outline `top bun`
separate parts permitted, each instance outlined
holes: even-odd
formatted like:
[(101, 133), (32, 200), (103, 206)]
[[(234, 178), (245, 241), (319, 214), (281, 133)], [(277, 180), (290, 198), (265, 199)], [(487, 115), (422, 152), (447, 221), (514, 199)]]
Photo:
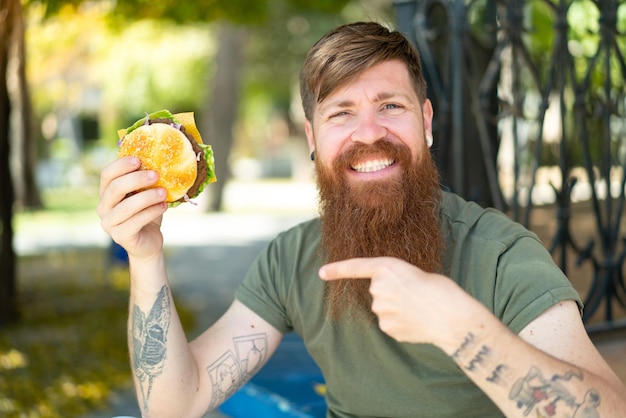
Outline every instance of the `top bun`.
[(126, 134), (120, 145), (119, 156), (135, 156), (141, 160), (141, 169), (152, 170), (158, 173), (160, 179), (151, 187), (163, 187), (166, 192), (166, 199), (168, 203), (175, 202), (184, 197), (189, 189), (193, 186), (197, 176), (197, 157), (188, 138), (179, 130), (167, 124), (161, 123), (155, 123), (147, 125), (140, 126)]

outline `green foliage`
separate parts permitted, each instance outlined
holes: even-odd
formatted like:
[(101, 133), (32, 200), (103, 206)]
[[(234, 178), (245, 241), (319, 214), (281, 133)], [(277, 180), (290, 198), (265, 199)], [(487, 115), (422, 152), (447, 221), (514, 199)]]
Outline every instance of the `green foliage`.
[[(222, 19), (243, 23), (250, 23), (257, 22), (263, 19), (266, 9), (264, 0), (249, 2), (245, 0), (199, 0), (192, 2), (184, 2), (169, 0), (102, 0), (98, 2), (111, 7), (112, 15), (116, 18), (127, 21), (146, 19), (169, 19), (181, 23), (186, 23), (203, 21), (207, 22)], [(62, 13), (63, 9), (69, 6), (78, 8), (90, 2), (84, 0), (26, 0), (25, 5), (30, 6), (43, 6), (45, 10), (45, 17), (50, 18)]]
[(349, 0), (288, 0), (289, 3), (294, 6), (296, 10), (303, 11), (308, 11), (324, 13), (331, 14), (337, 14), (345, 7)]
[(531, 28), (525, 37), (534, 61), (542, 61), (549, 55), (553, 47), (554, 39), (553, 17), (551, 8), (546, 5), (544, 1), (538, 0), (531, 0), (528, 5), (525, 26)]
[[(556, 20), (556, 7), (567, 7), (567, 23), (568, 27), (567, 38), (564, 43), (573, 58), (576, 71), (576, 82), (581, 82), (589, 69), (590, 60), (604, 46), (600, 44), (600, 37), (601, 27), (599, 6), (593, 0), (580, 0), (569, 2), (562, 6), (553, 1), (551, 5), (542, 0), (532, 0), (527, 5), (525, 27), (530, 29), (524, 38), (528, 45), (534, 60), (542, 72), (546, 71), (555, 46), (558, 24)], [(597, 65), (592, 71), (592, 84), (599, 87), (603, 84), (606, 75), (604, 69)], [(617, 27), (618, 31), (626, 27), (626, 4), (619, 6), (617, 16)], [(611, 73), (615, 75), (622, 73), (617, 60), (612, 60), (611, 65), (612, 69)], [(624, 56), (625, 38), (617, 34), (616, 40)], [(611, 83), (616, 86), (624, 86), (623, 77), (617, 76)], [(601, 51), (602, 57), (606, 51)], [(614, 51), (610, 52), (615, 56)]]
[(248, 24), (260, 22), (265, 18), (266, 9), (264, 0), (249, 2), (242, 0), (199, 0), (192, 2), (183, 2), (167, 0), (124, 0), (116, 2), (114, 11), (116, 15), (129, 19), (170, 19), (178, 23), (201, 22), (209, 22), (219, 20), (227, 20), (237, 23)]
[[(28, 74), (35, 111), (39, 118), (52, 113), (57, 114), (83, 112), (98, 115), (103, 127), (104, 137), (111, 138), (111, 145), (116, 142), (115, 130), (122, 126), (126, 126), (152, 110), (166, 108), (174, 111), (192, 111), (200, 108), (207, 92), (206, 85), (213, 68), (214, 41), (211, 28), (207, 23), (179, 25), (170, 21), (142, 20), (124, 26), (124, 30), (114, 30), (107, 20), (109, 9), (93, 7), (80, 11), (66, 5), (57, 15), (44, 19), (42, 10), (31, 6), (29, 23), (31, 28), (28, 32)], [(85, 97), (98, 96), (97, 104), (85, 104)]]
[(28, 10), (28, 26), (37, 30), (28, 30), (26, 34), (28, 78), (36, 113), (41, 114), (56, 108), (74, 107), (78, 105), (80, 92), (89, 87), (93, 80), (89, 78), (92, 68), (98, 68), (96, 57), (106, 53), (107, 46), (105, 37), (107, 32), (101, 13), (93, 11), (80, 15), (72, 8), (67, 6), (54, 18), (43, 22), (43, 8), (31, 6)]
[(271, 10), (271, 19), (264, 25), (252, 28), (247, 47), (247, 64), (244, 76), (246, 81), (245, 90), (248, 97), (254, 97), (260, 94), (267, 97), (281, 110), (287, 110), (291, 102), (293, 85), (297, 78), (300, 68), (308, 50), (325, 32), (334, 26), (345, 22), (341, 15), (312, 12), (304, 13), (298, 10), (281, 0), (273, 0)]
[(210, 28), (204, 24), (181, 26), (153, 20), (143, 20), (130, 26), (111, 41), (111, 49), (103, 63), (101, 78), (105, 101), (121, 114), (128, 114), (128, 119), (134, 120), (156, 109), (167, 108), (173, 111), (198, 109), (204, 98), (207, 73), (212, 72), (213, 40)]
[(85, 0), (24, 0), (23, 4), (28, 7), (43, 7), (45, 13), (45, 17), (49, 17), (57, 15), (61, 13), (64, 8), (71, 7), (76, 8), (82, 4)]
[[(179, 23), (208, 22), (219, 20), (225, 20), (240, 24), (260, 24), (266, 22), (270, 14), (271, 7), (267, 0), (198, 0), (191, 2), (183, 2), (172, 0), (118, 0), (114, 1), (101, 1), (102, 3), (113, 4), (112, 14), (118, 18), (128, 20), (151, 19), (170, 19)], [(298, 11), (312, 11), (326, 13), (338, 13), (350, 0), (286, 0)], [(45, 5), (45, 17), (51, 17), (59, 14), (67, 6), (79, 7), (87, 1), (83, 0), (26, 0), (26, 5)]]

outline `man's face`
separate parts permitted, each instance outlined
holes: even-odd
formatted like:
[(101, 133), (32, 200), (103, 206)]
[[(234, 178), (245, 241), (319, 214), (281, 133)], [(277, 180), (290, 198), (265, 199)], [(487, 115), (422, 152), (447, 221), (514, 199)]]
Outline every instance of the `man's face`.
[[(399, 61), (394, 60), (381, 63), (365, 71), (353, 80), (338, 88), (316, 106), (312, 121), (305, 121), (305, 129), (311, 151), (315, 151), (316, 160), (330, 170), (334, 162), (356, 144), (370, 145), (379, 140), (384, 140), (393, 144), (402, 144), (409, 149), (413, 163), (417, 163), (421, 155), (427, 152), (425, 135), (432, 135), (432, 105), (427, 99), (422, 105), (415, 92), (405, 65)], [(401, 167), (393, 157), (380, 152), (358, 153), (358, 158), (354, 158), (341, 170), (349, 184), (364, 184), (372, 181), (383, 182), (400, 177)]]

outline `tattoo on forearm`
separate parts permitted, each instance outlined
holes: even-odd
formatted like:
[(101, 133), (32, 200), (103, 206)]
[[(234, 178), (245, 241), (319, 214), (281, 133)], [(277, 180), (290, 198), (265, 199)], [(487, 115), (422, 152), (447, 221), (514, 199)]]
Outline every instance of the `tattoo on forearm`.
[(501, 386), (508, 387), (510, 381), (511, 381), (510, 377), (511, 373), (510, 369), (504, 364), (498, 364), (494, 369), (486, 380), (494, 384)]
[(457, 350), (452, 354), (452, 358), (460, 365), (465, 362), (467, 363), (461, 366), (470, 372), (475, 372), (478, 368), (487, 367), (486, 363), (491, 352), (490, 348), (485, 345), (478, 346), (478, 343), (475, 338), (474, 334), (470, 332), (466, 336)]
[(471, 346), (474, 342), (474, 337), (473, 333), (469, 332), (464, 339), (464, 340), (460, 346), (452, 355), (453, 358), (456, 359), (460, 358), (461, 354)]
[(233, 338), (234, 350), (228, 350), (215, 362), (206, 368), (211, 381), (212, 389), (212, 395), (210, 405), (210, 409), (217, 407), (229, 397), (254, 375), (263, 364), (267, 357), (268, 340), (266, 334), (255, 334), (251, 335), (237, 337)]
[(582, 401), (578, 400), (567, 387), (567, 383), (573, 380), (583, 381), (584, 377), (580, 371), (570, 371), (561, 375), (554, 375), (550, 378), (545, 378), (540, 370), (533, 365), (526, 376), (517, 380), (512, 387), (508, 397), (515, 402), (518, 408), (523, 410), (524, 417), (534, 412), (533, 416), (564, 416), (586, 418), (594, 418), (599, 416), (597, 411), (601, 398), (599, 393), (593, 388), (587, 390)]
[(133, 309), (131, 328), (131, 347), (132, 365), (139, 383), (142, 396), (144, 413), (148, 411), (148, 405), (154, 378), (162, 373), (167, 349), (166, 345), (171, 313), (168, 286), (163, 286), (159, 292), (155, 302), (147, 316), (135, 305)]
[(469, 371), (475, 371), (477, 367), (481, 366), (485, 360), (485, 357), (490, 354), (490, 350), (487, 346), (483, 345), (473, 358), (469, 362), (465, 367)]
[(524, 416), (539, 417), (548, 417), (595, 418), (599, 417), (597, 408), (600, 404), (601, 396), (595, 388), (588, 388), (582, 400), (572, 394), (571, 382), (583, 382), (584, 377), (582, 372), (578, 370), (571, 370), (563, 374), (556, 374), (549, 378), (545, 378), (540, 370), (533, 365), (523, 378), (515, 377), (513, 369), (509, 365), (503, 364), (490, 347), (480, 343), (472, 333), (468, 333), (452, 357), (466, 373), (474, 375), (486, 374), (486, 381), (505, 388), (510, 388), (508, 398), (515, 402), (518, 409), (522, 410)]

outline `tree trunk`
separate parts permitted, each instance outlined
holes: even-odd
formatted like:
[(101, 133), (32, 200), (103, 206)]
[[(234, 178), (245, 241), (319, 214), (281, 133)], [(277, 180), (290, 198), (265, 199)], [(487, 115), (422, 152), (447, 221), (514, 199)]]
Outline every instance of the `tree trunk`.
[(203, 112), (205, 118), (197, 123), (203, 131), (203, 138), (206, 143), (211, 144), (215, 154), (217, 183), (212, 184), (208, 189), (210, 196), (209, 210), (222, 210), (224, 188), (231, 175), (228, 164), (230, 152), (234, 141), (233, 132), (238, 112), (241, 83), (241, 69), (243, 65), (243, 48), (245, 37), (244, 29), (228, 23), (223, 23), (219, 26), (217, 37), (219, 44), (216, 59), (216, 67), (210, 97)]
[(20, 0), (5, 0), (0, 3), (0, 138), (0, 326), (14, 322), (18, 319), (16, 285), (16, 263), (13, 245), (13, 233), (12, 222), (14, 195), (11, 175), (9, 165), (10, 143), (10, 124), (11, 104), (7, 84), (7, 70), (11, 48), (12, 32), (15, 26), (15, 22), (21, 18), (21, 5)]
[(32, 109), (26, 74), (25, 31), (22, 8), (18, 2), (18, 9), (12, 30), (10, 43), (7, 79), (9, 95), (12, 104), (11, 127), (11, 143), (12, 147), (11, 158), (12, 162), (11, 167), (16, 203), (21, 207), (33, 209), (38, 209), (43, 206), (41, 200), (35, 177), (35, 173), (37, 158), (37, 147), (33, 136), (32, 121)]

